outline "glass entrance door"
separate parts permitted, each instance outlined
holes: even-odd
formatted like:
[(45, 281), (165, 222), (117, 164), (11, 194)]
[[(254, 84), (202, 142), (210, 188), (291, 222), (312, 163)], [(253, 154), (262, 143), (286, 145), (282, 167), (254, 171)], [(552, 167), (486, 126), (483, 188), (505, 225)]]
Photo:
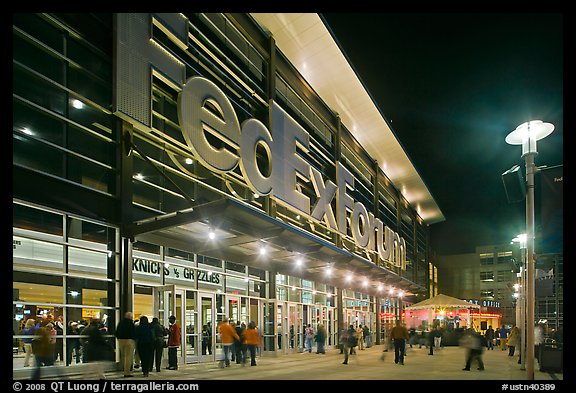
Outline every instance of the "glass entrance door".
[(198, 298), (199, 322), (198, 326), (200, 334), (197, 335), (199, 347), (201, 350), (199, 360), (203, 362), (215, 361), (216, 334), (215, 301), (214, 294), (206, 293), (199, 293)]
[(297, 352), (300, 348), (304, 348), (304, 338), (303, 334), (304, 330), (302, 315), (302, 305), (293, 303), (288, 303), (287, 328), (286, 342), (287, 352)]
[[(186, 321), (185, 312), (185, 307), (183, 307), (183, 298), (184, 292), (182, 289), (178, 289), (173, 285), (161, 286), (153, 287), (153, 304), (152, 315), (158, 317), (160, 323), (167, 328), (170, 326), (169, 317), (173, 315), (176, 319), (176, 323), (180, 326), (181, 332), (181, 337), (185, 338), (185, 325)], [(186, 362), (184, 346), (186, 342), (186, 339), (181, 339), (180, 346), (177, 350), (178, 363), (180, 364)], [(163, 357), (163, 363), (167, 363), (168, 356), (166, 351)]]
[(175, 289), (175, 285), (167, 285), (161, 286), (153, 287), (153, 300), (152, 317), (158, 317), (159, 321), (163, 326), (168, 327), (169, 325), (169, 321), (168, 319), (170, 315), (176, 315), (176, 311), (174, 299)]

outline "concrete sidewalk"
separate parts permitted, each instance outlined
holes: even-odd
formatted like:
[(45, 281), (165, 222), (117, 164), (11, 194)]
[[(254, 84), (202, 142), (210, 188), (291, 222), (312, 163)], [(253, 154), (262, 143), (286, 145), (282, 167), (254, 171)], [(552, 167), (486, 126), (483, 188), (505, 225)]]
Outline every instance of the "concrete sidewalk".
[[(435, 351), (433, 356), (428, 355), (428, 349), (415, 347), (408, 350), (404, 365), (394, 364), (394, 352), (382, 352), (384, 346), (374, 346), (350, 356), (349, 365), (342, 364), (343, 358), (338, 349), (328, 349), (325, 355), (308, 352), (285, 355), (257, 357), (257, 366), (251, 367), (248, 360), (246, 367), (232, 362), (230, 367), (220, 368), (216, 362), (180, 366), (178, 370), (163, 370), (159, 373), (152, 371), (148, 378), (155, 380), (334, 380), (458, 380), (483, 380), (526, 381), (526, 372), (520, 369), (517, 356), (509, 357), (508, 352), (497, 349), (484, 352), (483, 358), (485, 365), (485, 371), (478, 371), (474, 363), (470, 371), (463, 371), (465, 360), (465, 349), (458, 347), (445, 347)], [(535, 380), (540, 381), (563, 380), (563, 373), (553, 374), (539, 371), (539, 363), (535, 361)], [(124, 378), (120, 372), (107, 373), (107, 379), (121, 379), (126, 380), (143, 379), (141, 371), (136, 369), (133, 378)], [(384, 360), (380, 359), (384, 353)]]

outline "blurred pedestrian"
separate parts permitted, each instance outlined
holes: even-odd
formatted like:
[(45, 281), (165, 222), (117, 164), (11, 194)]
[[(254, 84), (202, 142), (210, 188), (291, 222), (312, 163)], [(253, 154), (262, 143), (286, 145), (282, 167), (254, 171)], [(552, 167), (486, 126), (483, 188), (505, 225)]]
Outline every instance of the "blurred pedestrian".
[(130, 312), (126, 312), (123, 317), (119, 322), (116, 328), (115, 335), (118, 341), (118, 346), (120, 358), (120, 367), (122, 367), (124, 377), (133, 377), (132, 372), (134, 357), (136, 332), (136, 328), (133, 319), (133, 314)]
[(441, 345), (443, 331), (442, 330), (437, 324), (434, 330), (434, 346), (436, 350), (440, 349)]
[(239, 340), (240, 339), (234, 328), (226, 318), (219, 326), (219, 331), (224, 352), (224, 359), (220, 361), (219, 365), (221, 368), (225, 366), (228, 367), (230, 366), (230, 357), (229, 357), (232, 346), (235, 340)]
[(87, 363), (92, 363), (93, 367), (86, 369), (94, 371), (95, 375), (97, 379), (105, 379), (104, 370), (104, 362), (110, 360), (113, 352), (112, 348), (106, 340), (100, 327), (100, 321), (95, 318), (90, 321), (89, 326), (84, 329), (83, 333), (87, 338), (84, 347), (86, 351), (85, 358)]
[(363, 327), (363, 334), (365, 346), (367, 348), (371, 347), (372, 345), (371, 335), (370, 330), (367, 324), (366, 323)]
[(347, 329), (343, 331), (340, 338), (340, 342), (343, 348), (343, 352), (345, 357), (342, 364), (348, 364), (349, 356), (353, 348), (357, 343), (356, 336), (356, 332), (352, 323)]
[(428, 355), (433, 355), (434, 353), (434, 327), (427, 332), (427, 346), (429, 347), (429, 351)]
[(40, 327), (36, 329), (35, 334), (37, 337), (32, 340), (32, 349), (35, 359), (35, 367), (32, 376), (32, 380), (39, 380), (41, 375), (41, 367), (48, 366), (53, 364), (53, 352), (49, 341), (51, 336), (50, 329), (46, 325), (48, 324), (48, 320), (44, 320), (40, 325)]
[(327, 334), (326, 329), (323, 324), (318, 324), (317, 329), (316, 336), (315, 334), (314, 339), (317, 344), (317, 349), (316, 353), (319, 354), (325, 354), (325, 343)]
[(470, 371), (470, 368), (473, 362), (478, 362), (478, 370), (482, 371), (485, 369), (483, 359), (482, 359), (484, 348), (482, 347), (480, 334), (473, 330), (474, 329), (468, 328), (460, 342), (460, 345), (466, 349), (466, 362), (465, 366), (462, 370), (466, 371)]
[(314, 330), (311, 325), (312, 324), (307, 324), (307, 326), (305, 329), (305, 342), (307, 351), (310, 353), (312, 352), (312, 349), (314, 337)]

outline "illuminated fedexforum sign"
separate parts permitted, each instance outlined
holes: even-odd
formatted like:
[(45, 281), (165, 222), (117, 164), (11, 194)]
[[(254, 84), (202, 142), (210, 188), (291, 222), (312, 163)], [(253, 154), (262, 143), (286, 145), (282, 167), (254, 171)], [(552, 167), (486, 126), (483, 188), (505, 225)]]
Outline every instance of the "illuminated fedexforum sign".
[[(184, 65), (152, 42), (150, 31), (152, 24), (156, 25), (181, 47), (187, 47), (187, 22), (182, 15), (152, 14), (117, 14), (117, 24), (115, 112), (141, 130), (150, 131), (151, 113), (145, 113), (147, 104), (151, 101), (151, 69), (180, 91), (178, 98), (178, 118), (185, 141), (197, 160), (206, 168), (220, 174), (227, 174), (239, 167), (247, 186), (256, 194), (270, 197), (288, 208), (317, 222), (323, 222), (330, 230), (346, 234), (350, 231), (356, 246), (376, 252), (380, 258), (405, 270), (406, 258), (405, 240), (388, 227), (361, 203), (354, 201), (348, 190), (354, 190), (354, 176), (338, 161), (336, 168), (336, 182), (326, 179), (300, 155), (297, 148), (305, 154), (309, 152), (309, 133), (275, 102), (270, 101), (272, 115), (270, 129), (259, 120), (252, 118), (240, 123), (232, 105), (225, 93), (214, 83), (205, 78), (196, 76), (183, 81)], [(312, 207), (310, 199), (297, 188), (297, 181), (311, 182), (316, 195), (316, 203)], [(257, 162), (257, 152), (265, 152), (269, 169), (267, 173), (263, 173)], [(138, 72), (146, 74), (148, 83), (144, 85), (131, 83)], [(144, 99), (144, 106), (126, 102), (128, 96), (131, 101)], [(336, 201), (336, 212), (332, 207), (332, 200)], [(218, 147), (210, 141), (219, 140)]]

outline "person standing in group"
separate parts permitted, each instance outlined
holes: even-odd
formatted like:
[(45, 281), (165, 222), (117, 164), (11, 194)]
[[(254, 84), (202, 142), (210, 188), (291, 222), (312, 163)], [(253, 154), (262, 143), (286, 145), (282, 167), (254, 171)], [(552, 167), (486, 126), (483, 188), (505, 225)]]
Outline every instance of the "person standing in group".
[(250, 321), (248, 326), (244, 333), (245, 343), (250, 354), (251, 366), (256, 366), (256, 349), (260, 344), (260, 336), (257, 328), (254, 321)]
[(319, 354), (325, 354), (325, 346), (326, 336), (327, 334), (326, 329), (323, 324), (319, 323), (317, 327), (317, 331), (315, 337), (314, 335), (314, 339), (317, 344), (317, 349), (316, 353)]
[(172, 370), (178, 370), (178, 364), (177, 351), (181, 344), (181, 330), (179, 324), (178, 324), (174, 315), (169, 316), (169, 323), (170, 323), (168, 335), (168, 360), (169, 364), (167, 369)]
[(54, 328), (56, 332), (55, 349), (54, 358), (54, 362), (59, 361), (64, 363), (64, 348), (63, 335), (64, 331), (63, 316), (59, 315), (57, 319), (55, 320), (54, 324)]
[(234, 348), (236, 360), (236, 364), (245, 364), (246, 358), (246, 348), (244, 340), (244, 332), (246, 329), (245, 323), (241, 323), (238, 320), (236, 325), (235, 330), (239, 338), (239, 340), (234, 341)]
[(131, 371), (133, 366), (135, 346), (136, 330), (133, 318), (133, 314), (130, 312), (126, 312), (116, 327), (115, 336), (118, 341), (118, 345), (120, 357), (120, 365), (122, 368), (124, 377), (131, 377), (133, 376)]
[(25, 325), (23, 329), (23, 335), (28, 336), (23, 339), (24, 347), (25, 354), (24, 367), (30, 367), (30, 359), (33, 359), (32, 355), (32, 341), (35, 334), (35, 321), (32, 317), (26, 320)]
[(224, 360), (220, 361), (219, 365), (221, 368), (225, 366), (228, 367), (230, 366), (230, 352), (233, 344), (235, 340), (239, 341), (240, 339), (234, 328), (226, 318), (219, 326), (219, 331), (224, 352)]
[[(161, 363), (164, 349), (166, 341), (165, 337), (169, 334), (167, 330), (163, 325), (161, 325), (158, 318), (154, 317), (151, 324), (155, 337), (153, 359), (152, 359), (155, 364), (156, 372), (161, 372)], [(154, 367), (149, 368), (152, 370)]]
[(54, 365), (56, 357), (56, 338), (57, 332), (55, 328), (54, 329), (54, 325), (51, 321), (46, 324), (46, 328), (48, 329), (49, 335), (49, 343), (51, 350), (52, 355), (53, 357), (48, 365)]
[(498, 331), (499, 335), (500, 345), (501, 350), (504, 351), (506, 350), (507, 346), (507, 342), (508, 332), (504, 325)]
[(201, 331), (202, 337), (202, 355), (212, 354), (212, 337), (211, 332), (208, 325), (203, 325), (202, 332)]
[(79, 335), (78, 323), (75, 321), (69, 321), (66, 331), (67, 337), (67, 347), (66, 351), (67, 355), (67, 366), (70, 366), (72, 362), (72, 354), (74, 354), (76, 360), (76, 364), (80, 363), (81, 359), (80, 340), (76, 337), (70, 337)]
[(153, 329), (147, 317), (143, 315), (140, 318), (138, 326), (135, 330), (136, 330), (137, 349), (140, 357), (142, 372), (144, 377), (149, 377), (149, 372), (152, 366), (154, 349), (155, 337)]
[(404, 360), (406, 344), (406, 340), (410, 338), (407, 330), (405, 326), (402, 326), (400, 320), (396, 320), (396, 324), (394, 328), (392, 328), (390, 335), (390, 339), (394, 341), (395, 357), (395, 363), (398, 364), (404, 365)]
[(363, 335), (365, 347), (368, 348), (372, 346), (372, 340), (370, 330), (367, 324), (366, 323), (363, 327)]
[(312, 352), (312, 348), (314, 336), (314, 330), (311, 326), (311, 324), (307, 324), (307, 326), (305, 329), (305, 340), (306, 348), (310, 354)]
[(492, 327), (492, 325), (490, 325), (488, 329), (486, 331), (484, 335), (486, 339), (487, 345), (488, 350), (493, 350), (494, 348), (495, 331), (494, 330)]
[(362, 324), (360, 324), (356, 330), (356, 335), (358, 344), (358, 348), (361, 350), (364, 350), (364, 332)]
[(508, 356), (514, 356), (515, 352), (515, 349), (518, 343), (520, 336), (520, 332), (518, 327), (514, 326), (511, 330), (508, 338), (507, 343), (509, 350)]

